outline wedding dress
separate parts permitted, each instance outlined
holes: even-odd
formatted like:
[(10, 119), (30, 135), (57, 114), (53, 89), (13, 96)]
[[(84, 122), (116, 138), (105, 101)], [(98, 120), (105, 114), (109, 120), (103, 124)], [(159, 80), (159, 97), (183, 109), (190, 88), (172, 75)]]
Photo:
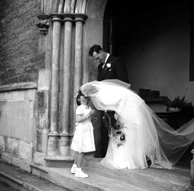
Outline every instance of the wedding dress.
[[(81, 90), (85, 96), (89, 96), (96, 109), (105, 111), (110, 110), (115, 111), (115, 118), (123, 125), (121, 130), (124, 137), (122, 140), (110, 133), (110, 136), (108, 148), (105, 158), (100, 163), (106, 167), (119, 169), (126, 168), (131, 169), (142, 168), (142, 169), (147, 167), (147, 158), (151, 161), (151, 166), (157, 165), (170, 169), (180, 158), (194, 140), (194, 121), (192, 120), (188, 123), (176, 131), (167, 124), (154, 113), (147, 105), (142, 98), (138, 96), (135, 92), (130, 89), (130, 84), (125, 83), (118, 80), (106, 80), (102, 81), (95, 81), (84, 84), (81, 88)], [(120, 140), (120, 144), (118, 144)]]

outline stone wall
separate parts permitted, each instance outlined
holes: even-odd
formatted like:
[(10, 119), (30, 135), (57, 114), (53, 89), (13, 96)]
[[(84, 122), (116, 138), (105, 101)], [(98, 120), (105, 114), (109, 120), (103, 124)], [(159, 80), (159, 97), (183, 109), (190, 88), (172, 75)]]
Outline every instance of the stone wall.
[(0, 60), (0, 85), (16, 83), (21, 82), (37, 82), (38, 76), (38, 70), (44, 68), (45, 53), (40, 53), (38, 49), (39, 38), (40, 36), (38, 27), (36, 25), (39, 21), (37, 17), (40, 13), (41, 2), (38, 0), (1, 0), (0, 5)]
[(32, 161), (36, 143), (36, 114), (37, 116), (36, 107), (36, 103), (37, 85), (31, 82), (29, 83), (18, 83), (17, 85), (5, 86), (0, 86), (0, 144), (0, 148), (1, 158), (7, 158), (11, 159), (15, 158), (20, 159), (28, 163)]
[[(45, 126), (48, 126), (48, 109), (46, 108), (48, 105), (48, 81), (47, 76), (48, 71), (45, 72), (45, 36), (41, 34), (37, 25), (40, 21), (37, 17), (41, 12), (41, 0), (1, 0), (0, 3), (0, 125), (0, 148), (1, 158), (9, 155), (15, 158), (16, 162), (19, 158), (28, 162), (32, 161), (34, 150), (42, 151), (42, 131)], [(29, 83), (33, 83), (36, 88), (32, 89)], [(46, 89), (44, 83), (46, 83)], [(38, 89), (38, 83), (40, 86)]]

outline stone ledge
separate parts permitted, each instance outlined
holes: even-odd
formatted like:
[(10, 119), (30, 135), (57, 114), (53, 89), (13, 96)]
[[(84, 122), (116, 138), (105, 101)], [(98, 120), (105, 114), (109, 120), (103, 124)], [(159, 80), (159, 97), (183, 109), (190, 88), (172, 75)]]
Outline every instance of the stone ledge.
[(45, 160), (50, 161), (72, 161), (75, 159), (71, 156), (58, 156), (54, 157), (48, 156), (44, 158)]
[(19, 83), (8, 85), (6, 85), (0, 86), (0, 92), (4, 92), (18, 90), (24, 90), (33, 89), (37, 89), (37, 84), (33, 82), (28, 82), (26, 83)]

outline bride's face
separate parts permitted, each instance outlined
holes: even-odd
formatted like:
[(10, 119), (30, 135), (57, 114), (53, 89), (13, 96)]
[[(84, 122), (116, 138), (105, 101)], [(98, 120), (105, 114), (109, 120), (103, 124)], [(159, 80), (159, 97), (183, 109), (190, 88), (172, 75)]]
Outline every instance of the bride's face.
[(85, 96), (81, 96), (80, 98), (80, 102), (85, 105), (87, 105), (89, 103), (89, 99), (84, 97)]

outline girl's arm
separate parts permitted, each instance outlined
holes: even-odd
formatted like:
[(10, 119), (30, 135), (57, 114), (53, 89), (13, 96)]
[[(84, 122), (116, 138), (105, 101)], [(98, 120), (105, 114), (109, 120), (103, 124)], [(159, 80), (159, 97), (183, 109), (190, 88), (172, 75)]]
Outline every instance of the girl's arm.
[(84, 115), (77, 115), (76, 118), (77, 122), (82, 122), (86, 120), (90, 117), (92, 113), (90, 111), (88, 114)]

